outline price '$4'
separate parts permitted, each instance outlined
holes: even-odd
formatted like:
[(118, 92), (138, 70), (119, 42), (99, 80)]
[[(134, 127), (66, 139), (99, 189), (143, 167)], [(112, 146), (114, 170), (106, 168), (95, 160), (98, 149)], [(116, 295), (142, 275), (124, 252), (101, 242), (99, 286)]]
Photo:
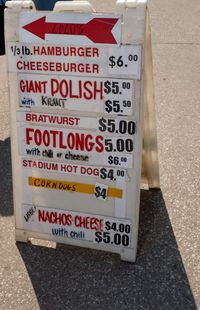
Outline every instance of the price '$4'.
[(107, 197), (108, 187), (107, 185), (99, 183), (96, 183), (95, 186), (94, 193), (94, 197), (97, 199), (103, 200), (105, 201)]

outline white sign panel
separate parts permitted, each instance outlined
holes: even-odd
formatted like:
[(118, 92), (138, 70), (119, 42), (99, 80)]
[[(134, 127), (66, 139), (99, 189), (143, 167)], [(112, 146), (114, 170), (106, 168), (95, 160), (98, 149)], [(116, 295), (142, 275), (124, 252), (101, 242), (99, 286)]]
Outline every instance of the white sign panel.
[(16, 240), (26, 242), (33, 237), (69, 244), (120, 253), (122, 260), (134, 261), (136, 255), (139, 206), (140, 195), (141, 163), (144, 100), (144, 59), (146, 43), (144, 39), (146, 20), (146, 3), (136, 7), (132, 16), (133, 28), (125, 27), (133, 11), (126, 7), (126, 14), (110, 13), (97, 13), (34, 11), (30, 7), (25, 10), (19, 6), (16, 15), (12, 9), (6, 11), (6, 43), (9, 89), (12, 148), (12, 165), (14, 180), (13, 194), (15, 205), (15, 232)]
[(55, 45), (22, 43), (10, 42), (8, 45), (8, 58), (9, 72), (49, 74), (61, 74), (76, 76), (110, 77), (117, 78), (127, 78), (140, 79), (141, 71), (141, 45), (128, 45), (116, 47), (94, 47)]
[(121, 40), (121, 19), (119, 15), (115, 14), (99, 14), (69, 13), (37, 12), (32, 13), (28, 12), (21, 12), (20, 17), (20, 31), (19, 33), (21, 42), (38, 43), (48, 43), (84, 45), (108, 45), (119, 45)]
[(90, 214), (74, 212), (63, 210), (48, 208), (32, 205), (22, 205), (22, 213), (23, 229), (47, 234), (52, 236), (55, 240), (60, 237), (91, 241), (96, 243), (107, 244), (120, 247), (130, 247), (131, 245), (132, 224), (129, 220), (113, 218)]
[(100, 133), (90, 131), (67, 129), (52, 127), (32, 126), (24, 125), (19, 128), (18, 136), (19, 138), (20, 154), (24, 156), (39, 157), (51, 159), (70, 160), (81, 161), (85, 163), (92, 164), (102, 165), (102, 164), (114, 166), (121, 166), (121, 168), (128, 168), (132, 167), (134, 144), (133, 138), (128, 136), (126, 138), (122, 137), (111, 137), (105, 136)]
[(53, 114), (47, 113), (37, 113), (29, 111), (24, 111), (18, 110), (17, 113), (17, 121), (34, 125), (34, 124), (41, 125), (49, 125), (63, 127), (81, 128), (97, 130), (98, 129), (98, 125), (99, 123), (97, 118), (93, 118), (77, 116), (73, 116), (68, 114)]
[(95, 130), (103, 133), (109, 135), (121, 135), (119, 136), (127, 135), (134, 136), (136, 129), (136, 125), (134, 121), (126, 118), (108, 118), (104, 117), (98, 118), (93, 117), (93, 118), (77, 116), (58, 114), (36, 113), (27, 111), (23, 111), (19, 110), (21, 111), (17, 111), (17, 121), (34, 125), (34, 124), (41, 125), (53, 125), (61, 127), (67, 127), (89, 129)]
[(72, 175), (83, 176), (89, 178), (97, 178), (103, 180), (116, 181), (125, 182), (131, 180), (128, 176), (127, 171), (123, 169), (117, 168), (102, 167), (92, 166), (80, 165), (68, 163), (52, 162), (52, 161), (32, 159), (22, 158), (22, 162), (23, 172), (24, 170), (28, 171), (29, 176), (34, 170), (37, 171), (50, 172), (55, 173), (59, 173), (71, 176)]
[(135, 95), (134, 82), (130, 80), (108, 79), (76, 77), (62, 76), (56, 75), (52, 76), (46, 75), (18, 74), (19, 103), (21, 107), (45, 107), (49, 109), (53, 108), (60, 109), (66, 109), (79, 111), (98, 112), (110, 114), (132, 115)]

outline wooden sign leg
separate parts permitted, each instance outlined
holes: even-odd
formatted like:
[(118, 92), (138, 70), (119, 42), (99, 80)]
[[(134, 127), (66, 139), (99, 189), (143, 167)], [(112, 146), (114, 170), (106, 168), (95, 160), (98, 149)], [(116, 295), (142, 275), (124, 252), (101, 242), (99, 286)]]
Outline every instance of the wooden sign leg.
[(144, 69), (145, 67), (144, 80), (144, 128), (143, 141), (142, 164), (142, 177), (143, 183), (146, 183), (145, 180), (146, 179), (149, 188), (160, 188), (159, 170), (158, 157), (157, 138), (156, 125), (156, 116), (154, 96), (153, 73), (152, 53), (151, 36), (149, 13), (147, 9), (146, 20), (145, 47), (145, 62)]

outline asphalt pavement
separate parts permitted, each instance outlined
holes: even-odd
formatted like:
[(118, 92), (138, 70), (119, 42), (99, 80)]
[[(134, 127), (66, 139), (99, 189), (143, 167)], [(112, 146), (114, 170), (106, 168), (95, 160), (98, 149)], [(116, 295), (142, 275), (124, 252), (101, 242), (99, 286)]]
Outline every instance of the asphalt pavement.
[[(57, 310), (77, 310), (81, 309), (118, 310), (130, 309), (135, 310), (192, 310), (200, 308), (200, 262), (199, 253), (200, 247), (199, 226), (200, 184), (199, 179), (200, 171), (200, 145), (199, 141), (200, 123), (199, 119), (200, 111), (200, 0), (151, 0), (149, 4), (152, 26), (155, 93), (161, 186), (161, 190), (141, 191), (141, 200), (138, 255), (135, 264), (121, 262), (118, 255), (62, 245), (55, 247), (53, 243), (43, 241), (25, 244), (20, 243), (16, 245), (14, 237), (14, 217), (13, 213), (10, 147), (8, 87), (6, 80), (5, 56), (0, 56), (0, 247), (0, 310)], [(102, 4), (97, 1), (92, 2), (101, 8)]]

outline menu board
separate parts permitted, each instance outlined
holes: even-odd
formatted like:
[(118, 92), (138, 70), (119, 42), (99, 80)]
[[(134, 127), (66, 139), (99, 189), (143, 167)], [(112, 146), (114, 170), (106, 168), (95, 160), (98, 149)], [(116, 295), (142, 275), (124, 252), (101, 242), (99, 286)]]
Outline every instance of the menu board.
[(17, 90), (17, 99), (13, 127), (14, 142), (17, 147), (16, 163), (18, 167), (21, 184), (17, 218), (17, 228), (29, 232), (37, 233), (49, 240), (80, 245), (101, 248), (119, 252), (126, 248), (132, 249), (135, 230), (135, 224), (130, 207), (136, 194), (135, 187), (138, 152), (138, 137), (140, 85), (142, 70), (142, 44), (121, 44), (122, 16), (117, 14), (86, 14), (38, 12), (37, 13), (21, 12), (19, 24), (19, 42), (14, 41), (7, 42), (8, 65), (9, 74), (15, 76), (15, 86)]

